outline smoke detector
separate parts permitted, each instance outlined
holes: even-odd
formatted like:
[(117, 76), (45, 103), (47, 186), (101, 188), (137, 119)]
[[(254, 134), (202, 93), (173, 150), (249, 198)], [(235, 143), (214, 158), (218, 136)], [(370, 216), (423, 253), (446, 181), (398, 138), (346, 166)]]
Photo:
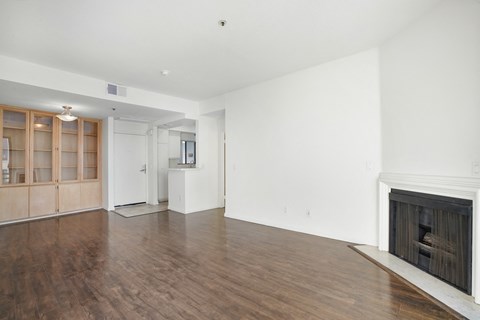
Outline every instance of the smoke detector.
[(223, 20), (219, 20), (218, 23), (221, 27), (223, 27), (227, 24), (227, 20), (221, 19)]

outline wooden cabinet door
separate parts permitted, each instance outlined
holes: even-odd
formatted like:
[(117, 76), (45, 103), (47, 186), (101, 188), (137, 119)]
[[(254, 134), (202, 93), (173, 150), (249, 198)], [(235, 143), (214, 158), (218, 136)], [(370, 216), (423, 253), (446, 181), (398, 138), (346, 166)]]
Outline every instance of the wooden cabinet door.
[(57, 190), (55, 185), (51, 184), (52, 185), (42, 185), (30, 186), (29, 216), (31, 217), (47, 215), (56, 214)]
[(62, 212), (67, 212), (74, 211), (82, 209), (81, 194), (81, 183), (74, 183), (70, 184), (59, 184), (59, 212), (64, 213)]
[(28, 218), (29, 214), (29, 205), (28, 207), (29, 199), (29, 190), (28, 185), (24, 187), (8, 187), (0, 188), (0, 221), (5, 221), (19, 219), (24, 218)]
[(82, 161), (83, 170), (82, 171), (82, 180), (98, 180), (100, 176), (100, 147), (101, 127), (101, 122), (94, 120), (83, 120), (82, 135), (83, 154)]
[(28, 111), (21, 110), (2, 107), (0, 110), (0, 134), (2, 138), (2, 165), (0, 173), (1, 175), (0, 185), (10, 185), (27, 184), (29, 180), (28, 177), (28, 142), (29, 138), (28, 133)]
[(56, 160), (54, 154), (56, 144), (54, 140), (56, 128), (55, 127), (56, 119), (52, 114), (48, 114), (36, 112), (31, 112), (31, 151), (30, 156), (32, 184), (45, 183), (52, 183), (56, 182), (56, 170), (54, 170), (56, 166)]
[(101, 182), (82, 182), (81, 185), (81, 204), (82, 208), (96, 208), (101, 207), (102, 193)]
[(79, 152), (80, 144), (79, 124), (79, 120), (76, 120), (67, 122), (65, 121), (60, 121), (59, 148), (59, 165), (60, 163), (59, 178), (59, 182), (76, 181), (80, 180), (80, 172), (79, 167), (81, 152)]

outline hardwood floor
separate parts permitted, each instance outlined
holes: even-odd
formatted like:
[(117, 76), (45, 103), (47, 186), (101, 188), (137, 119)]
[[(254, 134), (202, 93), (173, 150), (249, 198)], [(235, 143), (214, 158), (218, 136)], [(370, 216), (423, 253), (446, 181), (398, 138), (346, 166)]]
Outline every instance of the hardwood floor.
[(70, 216), (0, 227), (0, 319), (261, 319), (453, 319), (454, 317), (394, 277), (349, 248), (347, 243), (223, 218), (221, 209), (186, 215), (169, 212), (126, 218), (102, 210)]

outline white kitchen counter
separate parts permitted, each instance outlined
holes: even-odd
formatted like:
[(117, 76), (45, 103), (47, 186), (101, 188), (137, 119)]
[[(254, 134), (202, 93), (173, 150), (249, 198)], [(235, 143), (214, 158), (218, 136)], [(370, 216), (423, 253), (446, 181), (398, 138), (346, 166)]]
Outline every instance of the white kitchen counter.
[(201, 176), (204, 171), (199, 168), (173, 168), (168, 170), (168, 209), (185, 214), (206, 209), (202, 205), (202, 200), (198, 197), (201, 197), (203, 187), (199, 183), (201, 180)]

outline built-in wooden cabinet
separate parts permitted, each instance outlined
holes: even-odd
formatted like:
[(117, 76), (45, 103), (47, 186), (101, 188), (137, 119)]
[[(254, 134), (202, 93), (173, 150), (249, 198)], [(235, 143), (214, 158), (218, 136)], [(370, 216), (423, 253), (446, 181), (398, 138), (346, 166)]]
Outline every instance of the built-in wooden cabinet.
[(101, 121), (93, 119), (79, 119), (69, 122), (60, 121), (54, 114), (39, 111), (0, 106), (0, 134), (2, 138), (2, 167), (0, 183), (0, 222), (4, 221), (62, 213), (86, 209), (97, 208), (101, 206), (100, 155)]

